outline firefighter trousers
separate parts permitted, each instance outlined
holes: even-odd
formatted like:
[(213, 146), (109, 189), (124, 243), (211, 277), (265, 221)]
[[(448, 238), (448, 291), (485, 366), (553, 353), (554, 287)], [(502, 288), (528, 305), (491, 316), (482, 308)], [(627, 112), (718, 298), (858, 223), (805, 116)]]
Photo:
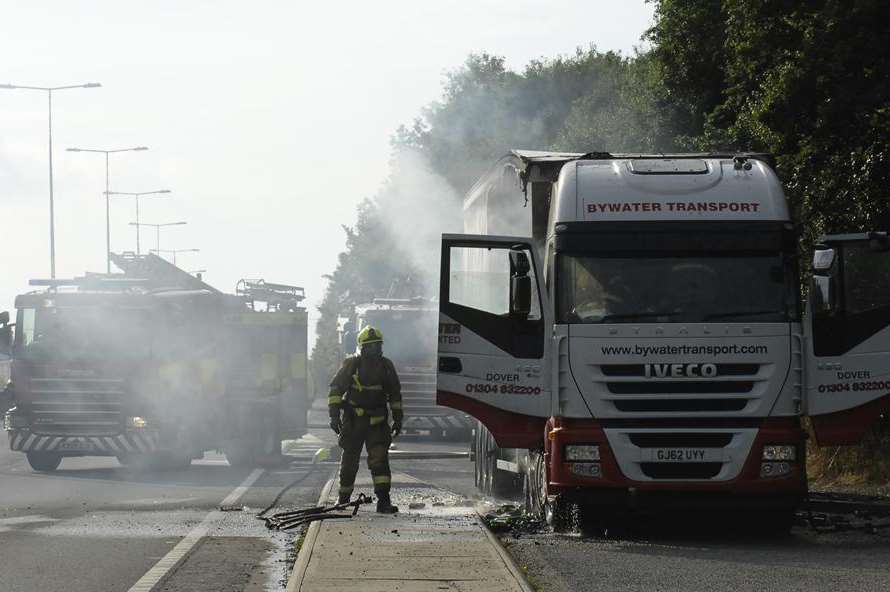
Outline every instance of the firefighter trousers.
[(352, 494), (359, 465), (362, 446), (367, 449), (367, 464), (371, 473), (376, 496), (388, 499), (391, 483), (391, 473), (389, 463), (389, 447), (392, 441), (388, 421), (377, 421), (368, 415), (360, 416), (348, 412), (344, 414), (342, 427), (338, 442), (343, 451), (340, 466), (340, 484), (338, 492), (341, 498)]

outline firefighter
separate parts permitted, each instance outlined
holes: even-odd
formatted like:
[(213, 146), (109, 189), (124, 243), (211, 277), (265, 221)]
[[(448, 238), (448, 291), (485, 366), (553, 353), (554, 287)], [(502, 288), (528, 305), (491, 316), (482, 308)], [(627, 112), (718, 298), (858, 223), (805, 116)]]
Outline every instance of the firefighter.
[[(388, 454), (392, 438), (401, 432), (403, 418), (400, 382), (393, 363), (383, 355), (383, 335), (379, 329), (367, 326), (356, 336), (360, 354), (347, 357), (332, 381), (328, 400), (331, 429), (339, 435), (338, 444), (343, 449), (340, 470), (339, 503), (348, 502), (353, 491), (362, 447), (367, 447), (367, 463), (372, 475), (378, 512), (390, 514), (399, 511), (390, 500), (391, 475)], [(387, 403), (392, 412), (393, 424), (389, 426)]]

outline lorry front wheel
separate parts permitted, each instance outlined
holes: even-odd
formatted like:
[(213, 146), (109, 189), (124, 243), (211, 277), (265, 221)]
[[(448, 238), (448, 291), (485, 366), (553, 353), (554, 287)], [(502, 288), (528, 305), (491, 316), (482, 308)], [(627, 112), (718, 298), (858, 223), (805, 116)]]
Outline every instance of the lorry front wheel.
[(524, 474), (524, 480), (523, 485), (525, 501), (525, 508), (526, 512), (543, 520), (545, 519), (544, 507), (547, 493), (546, 492), (544, 459), (543, 454), (539, 451), (531, 451), (529, 454), (529, 461), (527, 469)]
[(61, 454), (45, 452), (27, 452), (27, 459), (30, 465), (35, 471), (46, 472), (51, 472), (56, 470), (60, 465), (62, 458)]
[(525, 471), (523, 485), (526, 511), (544, 521), (556, 532), (564, 532), (570, 529), (572, 525), (571, 510), (572, 506), (560, 496), (553, 496), (548, 494), (545, 461), (543, 451), (530, 451), (528, 467)]

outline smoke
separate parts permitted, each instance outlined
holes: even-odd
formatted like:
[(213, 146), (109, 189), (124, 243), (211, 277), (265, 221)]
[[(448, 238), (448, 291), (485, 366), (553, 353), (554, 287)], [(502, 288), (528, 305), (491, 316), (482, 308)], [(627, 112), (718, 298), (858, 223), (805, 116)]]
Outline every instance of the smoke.
[(393, 240), (400, 250), (398, 254), (420, 277), (411, 278), (422, 286), (422, 295), (429, 297), (438, 295), (441, 234), (445, 233), (462, 232), (461, 209), (461, 198), (444, 177), (436, 173), (424, 155), (415, 150), (406, 148), (394, 152), (391, 167), (391, 175), (387, 186), (378, 197), (380, 211)]

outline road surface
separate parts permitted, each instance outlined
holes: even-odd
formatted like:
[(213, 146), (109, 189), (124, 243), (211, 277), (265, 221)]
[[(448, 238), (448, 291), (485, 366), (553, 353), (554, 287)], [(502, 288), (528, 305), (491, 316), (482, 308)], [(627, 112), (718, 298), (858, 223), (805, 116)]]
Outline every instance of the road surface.
[[(281, 470), (254, 471), (229, 467), (223, 458), (211, 455), (184, 471), (143, 473), (118, 466), (117, 460), (97, 458), (66, 459), (55, 474), (32, 473), (23, 456), (0, 449), (0, 555), (4, 559), (0, 590), (128, 591), (141, 582), (146, 591), (159, 570), (173, 565), (168, 578), (154, 590), (191, 591), (283, 590), (295, 534), (269, 532), (252, 515), (272, 500), (282, 486), (309, 470), (306, 462)], [(661, 590), (799, 590), (808, 592), (846, 590), (890, 590), (890, 538), (864, 534), (814, 535), (799, 527), (787, 539), (745, 536), (717, 525), (707, 533), (688, 533), (681, 529), (638, 534), (632, 540), (607, 540), (548, 532), (504, 538), (509, 550), (540, 590), (551, 592), (594, 590), (651, 592)], [(476, 497), (471, 462), (457, 458), (394, 458), (392, 468), (467, 498)], [(335, 466), (326, 464), (286, 496), (282, 503), (291, 507), (312, 505)], [(461, 444), (429, 443), (411, 437), (397, 441), (398, 452), (454, 453), (465, 449)], [(302, 444), (304, 461), (315, 447), (334, 442), (330, 434), (320, 430)], [(240, 512), (218, 512), (223, 500), (247, 508)], [(176, 565), (176, 549), (186, 545), (185, 560)], [(506, 500), (483, 500), (494, 506)]]

